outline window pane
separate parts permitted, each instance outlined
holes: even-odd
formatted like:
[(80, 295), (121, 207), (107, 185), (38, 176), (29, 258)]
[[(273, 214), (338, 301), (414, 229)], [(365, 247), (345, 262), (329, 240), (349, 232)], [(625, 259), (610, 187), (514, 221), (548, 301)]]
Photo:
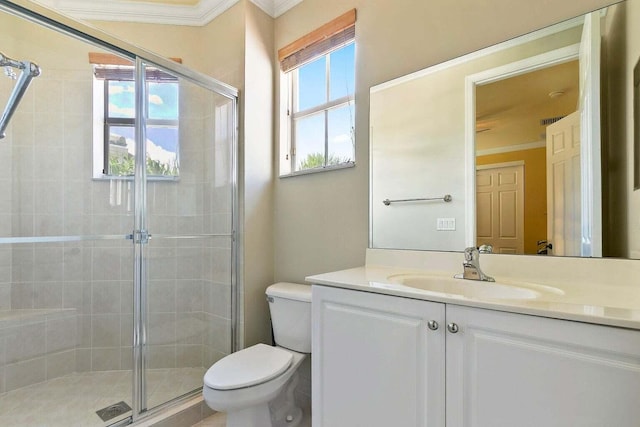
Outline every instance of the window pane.
[(120, 81), (108, 80), (108, 90), (109, 96), (108, 111), (109, 117), (116, 118), (135, 118), (135, 83), (131, 81)]
[(170, 126), (148, 126), (146, 130), (147, 134), (147, 171), (149, 175), (174, 176), (178, 176), (178, 128)]
[[(157, 176), (177, 176), (179, 171), (178, 158), (178, 128), (165, 126), (147, 126), (147, 174)], [(135, 165), (135, 146), (134, 135), (135, 131), (133, 126), (109, 126), (109, 169), (108, 174), (118, 176), (134, 175)]]
[(327, 165), (334, 165), (348, 162), (354, 160), (354, 148), (355, 144), (353, 131), (354, 127), (354, 104), (350, 103), (343, 107), (333, 109), (328, 111), (328, 156)]
[(295, 124), (296, 148), (296, 170), (310, 169), (324, 166), (325, 152), (324, 135), (325, 137), (324, 121), (324, 112), (297, 120)]
[(324, 56), (303, 66), (298, 69), (298, 109), (295, 111), (302, 111), (307, 109), (327, 102), (326, 87), (326, 59)]
[(173, 120), (178, 120), (178, 83), (148, 83), (148, 114), (150, 119)]
[(330, 100), (334, 100), (354, 93), (355, 75), (355, 44), (353, 43), (335, 51), (330, 54)]
[(108, 174), (118, 176), (134, 175), (134, 158), (135, 152), (134, 133), (135, 131), (133, 126), (109, 126), (109, 145), (108, 149), (109, 157), (109, 167)]

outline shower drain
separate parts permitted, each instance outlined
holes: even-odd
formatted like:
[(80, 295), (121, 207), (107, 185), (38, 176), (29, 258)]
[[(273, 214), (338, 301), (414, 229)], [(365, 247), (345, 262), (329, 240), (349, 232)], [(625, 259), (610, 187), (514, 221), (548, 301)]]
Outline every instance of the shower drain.
[(131, 407), (123, 401), (115, 403), (95, 412), (103, 421), (107, 421), (112, 419), (131, 410)]

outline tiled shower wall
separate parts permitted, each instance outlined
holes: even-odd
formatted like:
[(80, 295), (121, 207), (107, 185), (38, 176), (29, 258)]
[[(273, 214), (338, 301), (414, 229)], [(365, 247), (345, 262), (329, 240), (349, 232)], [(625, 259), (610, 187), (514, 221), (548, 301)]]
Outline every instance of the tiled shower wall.
[[(231, 229), (230, 128), (228, 101), (190, 83), (181, 81), (180, 98), (181, 172), (178, 182), (150, 181), (148, 191), (149, 231), (153, 236), (148, 250), (149, 264), (149, 368), (206, 366), (230, 351), (231, 247), (229, 237), (162, 239), (160, 235), (194, 235), (202, 233), (229, 233)], [(92, 72), (87, 53), (99, 49), (43, 28), (1, 15), (0, 26), (12, 34), (3, 34), (3, 53), (15, 58), (32, 60), (41, 66), (43, 74), (34, 80), (12, 121), (5, 139), (0, 140), (0, 237), (125, 235), (133, 231), (133, 184), (129, 181), (92, 180)], [(133, 248), (130, 240), (89, 240), (76, 242), (0, 245), (0, 310), (40, 309), (70, 310), (74, 324), (67, 329), (75, 332), (71, 348), (65, 348), (66, 359), (57, 372), (131, 369), (133, 262)], [(51, 338), (51, 349), (24, 353), (26, 359), (2, 365), (7, 356), (0, 354), (0, 383), (19, 362), (44, 366), (42, 380), (47, 379), (46, 355), (55, 347)], [(4, 103), (13, 83), (4, 78), (0, 84), (0, 103)]]

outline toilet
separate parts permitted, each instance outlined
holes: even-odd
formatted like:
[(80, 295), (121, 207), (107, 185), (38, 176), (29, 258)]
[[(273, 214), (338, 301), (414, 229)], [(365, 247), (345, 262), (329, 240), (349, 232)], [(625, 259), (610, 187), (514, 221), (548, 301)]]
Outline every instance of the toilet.
[(302, 419), (302, 410), (295, 405), (294, 392), (298, 382), (297, 368), (311, 351), (311, 286), (281, 282), (269, 286), (266, 291), (276, 346), (257, 344), (226, 356), (209, 368), (204, 377), (203, 397), (207, 405), (214, 410), (227, 413), (227, 427), (297, 427)]

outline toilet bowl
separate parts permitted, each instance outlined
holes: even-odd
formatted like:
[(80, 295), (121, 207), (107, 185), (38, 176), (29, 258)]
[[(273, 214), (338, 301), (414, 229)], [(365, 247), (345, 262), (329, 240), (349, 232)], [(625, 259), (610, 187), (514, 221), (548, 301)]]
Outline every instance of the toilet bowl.
[(278, 283), (269, 287), (266, 292), (271, 314), (276, 346), (258, 344), (228, 355), (210, 367), (204, 377), (203, 397), (208, 406), (215, 410), (227, 413), (227, 427), (297, 427), (302, 419), (302, 410), (295, 405), (294, 392), (298, 382), (297, 369), (310, 351), (311, 343), (310, 303), (311, 299), (311, 286), (288, 283)]

